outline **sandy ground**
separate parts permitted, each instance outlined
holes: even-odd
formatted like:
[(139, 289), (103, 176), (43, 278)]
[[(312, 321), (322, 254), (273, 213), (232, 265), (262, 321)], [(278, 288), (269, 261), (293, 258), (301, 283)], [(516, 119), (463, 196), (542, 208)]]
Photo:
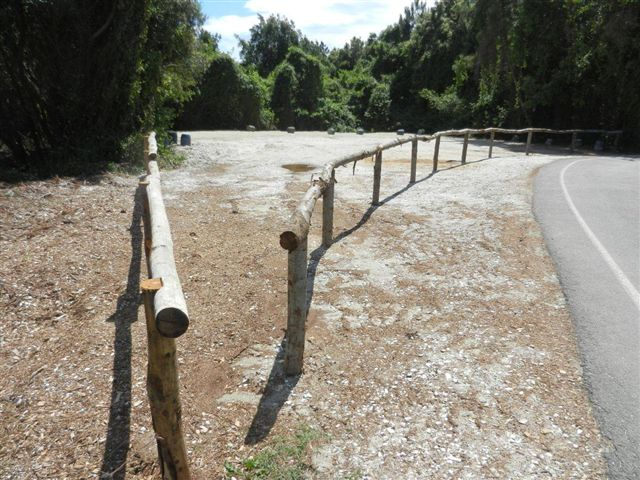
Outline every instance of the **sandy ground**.
[[(558, 280), (531, 211), (531, 181), (537, 168), (567, 152), (540, 149), (524, 158), (522, 144), (501, 143), (486, 162), (486, 141), (470, 145), (467, 166), (459, 167), (461, 143), (453, 139), (442, 143), (440, 171), (431, 176), (431, 146), (419, 144), (418, 183), (408, 186), (410, 145), (383, 154), (382, 206), (369, 208), (373, 163), (365, 161), (337, 171), (335, 243), (328, 251), (320, 247), (321, 204), (316, 209), (310, 239), (309, 292), (311, 299), (304, 375), (287, 382), (280, 377), (280, 346), (286, 321), (286, 253), (278, 246), (278, 236), (316, 169), (330, 159), (392, 140), (393, 134), (363, 135), (303, 133), (194, 132), (187, 167), (163, 175), (163, 187), (174, 236), (176, 259), (192, 317), (192, 327), (178, 342), (185, 430), (194, 479), (224, 478), (223, 462), (245, 459), (275, 436), (306, 424), (327, 434), (313, 448), (311, 478), (458, 478), (604, 478), (603, 443), (585, 394), (572, 325)], [(146, 273), (141, 258), (140, 208), (135, 207), (137, 179), (112, 177), (90, 183), (66, 180), (3, 186), (0, 192), (0, 302), (5, 313), (0, 330), (0, 478), (71, 478), (122, 478), (158, 478), (145, 389), (146, 333), (138, 296), (139, 278)]]

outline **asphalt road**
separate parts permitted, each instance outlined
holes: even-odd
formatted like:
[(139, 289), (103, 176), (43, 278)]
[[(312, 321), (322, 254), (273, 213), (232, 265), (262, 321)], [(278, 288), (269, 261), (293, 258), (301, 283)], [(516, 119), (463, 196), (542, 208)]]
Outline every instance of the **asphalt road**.
[(555, 262), (574, 320), (586, 380), (595, 413), (603, 434), (610, 442), (606, 455), (610, 479), (640, 479), (640, 157), (573, 157), (547, 165), (540, 170), (534, 183), (534, 212), (543, 230), (547, 246)]

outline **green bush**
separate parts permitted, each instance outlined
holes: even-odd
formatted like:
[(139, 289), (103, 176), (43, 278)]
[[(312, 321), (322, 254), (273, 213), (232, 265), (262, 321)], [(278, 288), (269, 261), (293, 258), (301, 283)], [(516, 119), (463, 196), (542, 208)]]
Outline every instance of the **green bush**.
[(197, 3), (190, 0), (151, 0), (135, 2), (78, 2), (74, 0), (0, 2), (0, 141), (11, 150), (11, 165), (40, 175), (72, 174), (104, 168), (122, 154), (124, 142), (133, 134), (156, 125), (156, 118), (168, 118), (170, 102), (178, 103), (185, 97), (172, 98), (178, 92), (185, 95), (191, 82), (185, 77), (194, 44), (195, 34), (202, 20)]
[(217, 54), (202, 78), (198, 86), (198, 93), (186, 104), (182, 113), (177, 122), (177, 127), (184, 130), (205, 129), (244, 129), (249, 123), (259, 128), (269, 128), (271, 124), (270, 114), (266, 110), (267, 88), (265, 82), (253, 71), (247, 72), (229, 56), (225, 54)]

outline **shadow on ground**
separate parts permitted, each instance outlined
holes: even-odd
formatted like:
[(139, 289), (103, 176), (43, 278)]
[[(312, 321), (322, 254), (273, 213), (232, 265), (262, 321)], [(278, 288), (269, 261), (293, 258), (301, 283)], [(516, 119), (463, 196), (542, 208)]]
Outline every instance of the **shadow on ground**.
[(285, 340), (283, 340), (279, 348), (275, 359), (263, 394), (261, 398), (255, 415), (244, 442), (248, 445), (254, 445), (265, 439), (275, 424), (279, 412), (298, 382), (300, 376), (286, 376), (284, 373), (284, 354)]
[[(284, 353), (286, 342), (286, 337), (281, 343), (268, 378), (267, 383), (251, 425), (245, 438), (245, 444), (254, 445), (266, 438), (275, 424), (279, 412), (299, 380), (300, 376), (291, 376), (287, 377), (284, 373)], [(342, 232), (333, 239), (333, 244), (340, 242), (365, 225), (376, 210), (412, 188), (430, 179), (439, 172), (459, 168), (464, 165), (456, 165), (435, 171), (413, 183), (411, 183), (380, 201), (377, 205), (371, 205), (356, 224), (352, 227)], [(311, 252), (307, 270), (307, 314), (311, 304), (313, 296), (316, 273), (319, 264), (328, 249), (322, 245)], [(484, 162), (487, 158), (482, 160), (470, 161), (467, 164)]]
[(143, 238), (141, 223), (143, 211), (142, 202), (143, 187), (137, 188), (134, 199), (134, 206), (130, 228), (131, 244), (131, 256), (126, 289), (118, 299), (115, 312), (105, 321), (113, 322), (115, 327), (114, 344), (113, 377), (108, 427), (100, 479), (124, 480), (126, 473), (126, 462), (129, 449), (130, 435), (131, 387), (131, 324), (137, 320), (140, 301), (139, 284)]

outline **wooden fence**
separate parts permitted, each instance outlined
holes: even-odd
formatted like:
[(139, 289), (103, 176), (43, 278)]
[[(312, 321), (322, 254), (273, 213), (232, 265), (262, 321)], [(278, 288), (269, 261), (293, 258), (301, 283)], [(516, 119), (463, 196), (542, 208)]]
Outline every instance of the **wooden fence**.
[(148, 175), (139, 183), (145, 187), (144, 206), (144, 242), (149, 278), (140, 283), (144, 302), (148, 341), (147, 390), (163, 480), (188, 480), (190, 476), (182, 428), (175, 340), (188, 329), (189, 319), (185, 300), (175, 264), (171, 234), (162, 196), (159, 169), (157, 163), (157, 145), (154, 132), (145, 138), (145, 157)]
[(590, 130), (554, 130), (542, 128), (510, 129), (495, 128), (477, 129), (447, 130), (428, 135), (417, 135), (406, 138), (399, 138), (386, 144), (332, 161), (325, 165), (319, 177), (314, 180), (292, 215), (289, 229), (280, 235), (280, 246), (288, 251), (288, 299), (287, 326), (284, 369), (287, 375), (297, 375), (302, 372), (304, 351), (307, 308), (307, 271), (308, 255), (307, 243), (311, 217), (317, 200), (323, 196), (322, 243), (327, 249), (333, 241), (333, 225), (335, 174), (336, 168), (370, 157), (374, 157), (374, 167), (372, 204), (377, 205), (379, 201), (383, 151), (408, 143), (412, 143), (410, 169), (410, 184), (416, 181), (418, 141), (427, 142), (435, 140), (433, 160), (433, 171), (438, 170), (438, 159), (441, 136), (464, 136), (461, 159), (461, 163), (465, 165), (469, 138), (473, 135), (490, 135), (488, 158), (492, 158), (495, 133), (516, 135), (527, 134), (525, 154), (529, 156), (534, 134), (539, 133), (571, 135), (570, 151), (575, 151), (578, 133), (589, 133), (615, 135), (614, 146), (617, 148), (622, 131)]

